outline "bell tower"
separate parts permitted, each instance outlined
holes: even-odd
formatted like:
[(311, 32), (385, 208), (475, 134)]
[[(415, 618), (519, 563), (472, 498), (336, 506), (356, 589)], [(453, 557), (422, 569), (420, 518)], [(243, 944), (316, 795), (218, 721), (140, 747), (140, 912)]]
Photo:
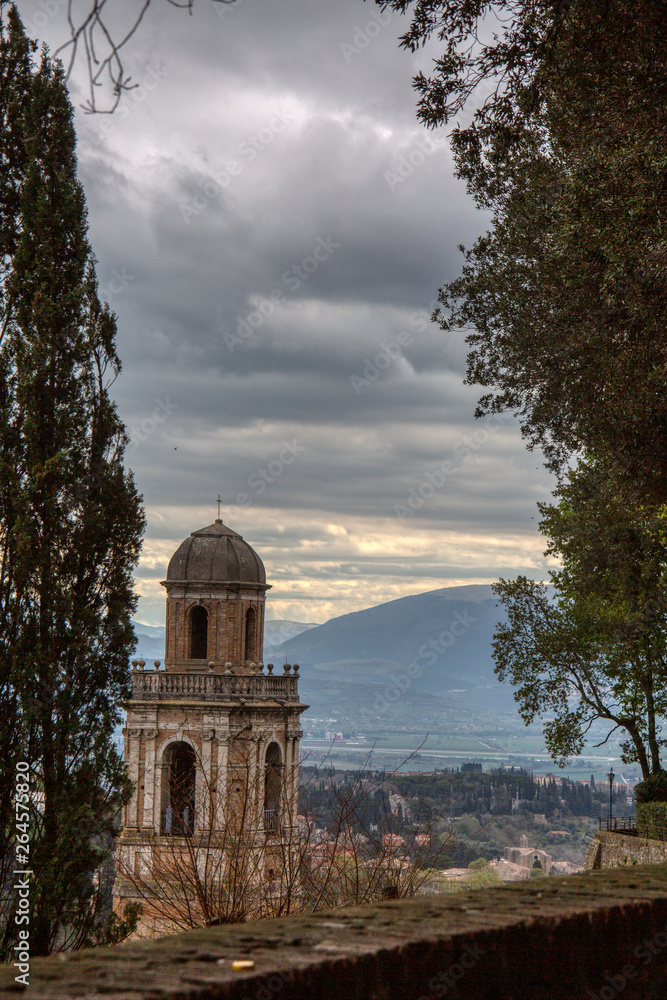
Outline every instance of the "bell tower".
[[(121, 914), (127, 901), (141, 902), (143, 912), (139, 930), (143, 935), (168, 934), (184, 926), (179, 916), (180, 903), (190, 916), (204, 899), (210, 910), (221, 909), (229, 894), (228, 873), (233, 867), (243, 884), (246, 914), (271, 912), (259, 907), (285, 878), (297, 832), (298, 769), (301, 713), (306, 709), (298, 697), (299, 666), (284, 665), (279, 676), (263, 664), (264, 605), (267, 586), (263, 562), (247, 542), (220, 520), (193, 532), (180, 545), (169, 562), (166, 577), (166, 631), (164, 668), (145, 669), (144, 661), (133, 661), (131, 698), (126, 707), (125, 762), (135, 790), (124, 810), (123, 829), (118, 841), (114, 907)], [(229, 913), (201, 912), (201, 923), (228, 919)], [(198, 858), (191, 874), (192, 898), (188, 897), (187, 859)], [(176, 894), (170, 872), (175, 866), (179, 870)], [(202, 891), (202, 870), (210, 884)], [(236, 854), (243, 850), (243, 864)]]
[(166, 672), (197, 672), (204, 668), (219, 674), (230, 668), (236, 673), (249, 673), (262, 658), (265, 595), (270, 586), (266, 584), (264, 567), (257, 553), (234, 531), (217, 519), (213, 524), (193, 532), (178, 548), (169, 563), (166, 580), (161, 583), (167, 590), (165, 665)]

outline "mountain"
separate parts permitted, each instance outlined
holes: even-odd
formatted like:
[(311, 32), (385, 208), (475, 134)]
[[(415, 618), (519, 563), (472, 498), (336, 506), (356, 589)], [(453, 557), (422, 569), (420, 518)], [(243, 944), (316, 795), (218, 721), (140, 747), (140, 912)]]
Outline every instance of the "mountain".
[[(132, 623), (137, 641), (133, 657), (143, 658), (150, 667), (155, 659), (164, 660), (164, 647), (165, 627), (148, 625), (134, 621)], [(314, 623), (302, 623), (284, 620), (273, 620), (265, 622), (264, 637), (264, 656), (265, 662), (280, 644), (306, 630), (317, 627)]]
[(151, 668), (155, 659), (164, 660), (164, 647), (165, 627), (147, 625), (133, 620), (132, 623), (137, 641), (133, 658), (144, 659)]
[(426, 710), (441, 712), (444, 706), (455, 712), (509, 712), (516, 717), (516, 707), (510, 687), (499, 683), (493, 671), (492, 638), (499, 622), (504, 620), (504, 613), (489, 585), (454, 586), (403, 598), (336, 618), (286, 641), (279, 649), (280, 656), (301, 666), (300, 695), (314, 713), (331, 711), (334, 705), (342, 712), (371, 721), (402, 717), (409, 722)]
[(268, 657), (285, 642), (307, 630), (319, 627), (317, 623), (303, 623), (286, 620), (267, 620), (264, 626), (264, 661), (268, 660)]
[[(265, 662), (300, 664), (300, 698), (311, 707), (307, 717), (347, 719), (346, 729), (417, 728), (441, 723), (466, 725), (474, 715), (485, 726), (517, 724), (517, 708), (510, 685), (497, 682), (492, 655), (492, 636), (505, 614), (488, 584), (444, 588), (399, 599), (332, 619), (321, 625), (284, 621), (267, 621), (265, 628)], [(135, 623), (138, 654), (150, 664), (155, 659), (163, 659), (164, 628)]]

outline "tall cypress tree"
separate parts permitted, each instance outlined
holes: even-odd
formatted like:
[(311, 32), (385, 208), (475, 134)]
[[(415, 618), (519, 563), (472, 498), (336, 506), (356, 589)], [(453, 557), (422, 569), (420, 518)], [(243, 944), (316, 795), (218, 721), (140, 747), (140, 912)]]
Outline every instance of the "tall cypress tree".
[[(31, 896), (31, 948), (34, 955), (89, 940), (95, 917), (92, 874), (104, 856), (99, 839), (112, 832), (117, 810), (130, 789), (112, 737), (129, 684), (128, 663), (134, 640), (130, 616), (136, 605), (131, 574), (138, 557), (144, 517), (131, 474), (123, 468), (126, 433), (108, 392), (121, 367), (115, 348), (115, 317), (98, 298), (94, 261), (88, 241), (85, 197), (76, 176), (74, 120), (61, 66), (43, 53), (37, 66), (15, 9), (0, 3), (3, 106), (2, 161), (12, 163), (12, 179), (2, 190), (2, 339), (0, 350), (0, 644), (2, 713), (11, 713), (14, 722), (4, 765), (23, 759), (30, 764), (34, 789), (44, 796), (33, 808), (30, 867), (35, 871)], [(2, 830), (12, 825), (12, 810), (0, 794)], [(11, 943), (13, 920), (6, 920), (4, 946)]]

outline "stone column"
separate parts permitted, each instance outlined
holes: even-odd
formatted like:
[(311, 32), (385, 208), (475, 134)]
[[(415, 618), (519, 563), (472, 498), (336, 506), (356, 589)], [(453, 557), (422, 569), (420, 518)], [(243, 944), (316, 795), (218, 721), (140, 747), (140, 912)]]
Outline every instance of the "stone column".
[(256, 830), (261, 824), (263, 827), (263, 811), (260, 815), (260, 810), (263, 810), (263, 789), (262, 774), (260, 770), (260, 757), (262, 736), (251, 735), (249, 739), (250, 758), (249, 763), (248, 785), (251, 796), (251, 804), (252, 829)]
[(144, 794), (143, 803), (143, 814), (140, 818), (140, 826), (146, 829), (153, 829), (159, 834), (159, 808), (156, 822), (155, 810), (156, 788), (155, 756), (157, 735), (157, 730), (145, 730), (143, 734), (145, 742)]
[(127, 807), (127, 827), (133, 829), (138, 829), (138, 791), (139, 769), (140, 745), (141, 730), (137, 728), (130, 728), (128, 731), (128, 756), (127, 765), (128, 775), (135, 787)]
[(228, 779), (228, 733), (222, 739), (218, 733), (218, 758), (217, 781), (216, 808), (216, 815), (213, 820), (213, 825), (215, 829), (221, 829), (225, 823), (225, 818), (226, 802)]
[(201, 761), (202, 776), (199, 806), (196, 811), (199, 821), (196, 825), (202, 830), (209, 830), (213, 822), (211, 812), (212, 744), (215, 734), (215, 729), (202, 730), (201, 738), (202, 742)]
[(289, 790), (289, 806), (290, 820), (291, 824), (296, 823), (296, 819), (298, 812), (298, 786), (299, 742), (303, 732), (299, 731), (288, 736), (289, 756), (290, 760), (289, 767), (289, 774), (287, 783)]

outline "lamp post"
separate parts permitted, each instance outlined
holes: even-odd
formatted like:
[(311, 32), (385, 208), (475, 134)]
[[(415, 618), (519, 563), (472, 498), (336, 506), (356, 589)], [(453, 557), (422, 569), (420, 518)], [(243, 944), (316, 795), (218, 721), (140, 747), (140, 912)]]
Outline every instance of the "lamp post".
[(613, 784), (614, 779), (615, 775), (612, 767), (608, 775), (609, 781), (609, 814), (610, 826), (611, 828), (612, 814), (612, 806)]

